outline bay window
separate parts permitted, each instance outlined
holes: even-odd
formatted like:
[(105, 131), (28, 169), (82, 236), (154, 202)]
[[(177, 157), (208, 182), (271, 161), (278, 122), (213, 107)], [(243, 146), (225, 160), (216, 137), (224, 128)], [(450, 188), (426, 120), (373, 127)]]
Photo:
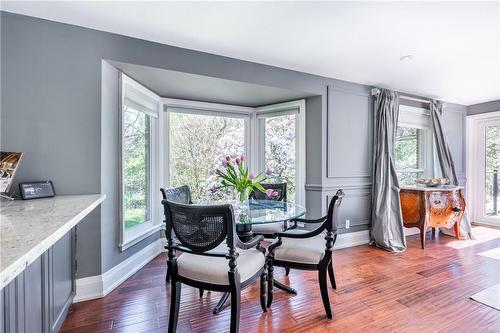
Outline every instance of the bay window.
[(159, 190), (158, 183), (159, 176), (157, 170), (159, 145), (157, 141), (159, 120), (159, 97), (122, 73), (121, 78), (121, 111), (120, 115), (121, 139), (121, 220), (120, 249), (125, 249), (158, 230), (161, 226), (159, 215), (159, 205), (156, 194)]

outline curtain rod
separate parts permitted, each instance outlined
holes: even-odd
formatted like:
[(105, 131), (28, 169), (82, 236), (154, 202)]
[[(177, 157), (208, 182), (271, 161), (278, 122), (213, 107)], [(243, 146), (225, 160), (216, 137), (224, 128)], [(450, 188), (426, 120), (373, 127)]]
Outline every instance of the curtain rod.
[[(406, 95), (400, 95), (400, 97), (401, 99), (410, 100), (427, 104), (430, 104), (430, 100), (426, 99), (418, 98)], [(371, 91), (371, 95), (376, 95), (380, 93), (380, 89), (378, 88), (373, 88)]]

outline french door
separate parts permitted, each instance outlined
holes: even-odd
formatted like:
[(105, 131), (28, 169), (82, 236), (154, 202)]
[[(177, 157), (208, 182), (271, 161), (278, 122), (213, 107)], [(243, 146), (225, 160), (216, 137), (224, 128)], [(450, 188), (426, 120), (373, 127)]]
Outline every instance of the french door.
[(475, 222), (495, 225), (500, 226), (500, 116), (500, 112), (495, 112), (484, 115), (470, 116), (468, 120), (468, 152), (467, 157), (468, 161), (468, 192), (469, 204), (471, 204), (473, 220)]

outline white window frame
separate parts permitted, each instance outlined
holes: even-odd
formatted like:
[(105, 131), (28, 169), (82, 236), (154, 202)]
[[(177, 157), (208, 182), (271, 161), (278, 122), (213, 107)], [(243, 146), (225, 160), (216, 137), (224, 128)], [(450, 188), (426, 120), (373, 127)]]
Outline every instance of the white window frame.
[(433, 141), (430, 116), (430, 111), (422, 108), (403, 105), (399, 105), (398, 127), (414, 128), (424, 130), (420, 132), (422, 135), (419, 139), (420, 144), (419, 151), (419, 168), (416, 169), (396, 170), (398, 172), (422, 172), (424, 178), (430, 178), (434, 177), (434, 158)]
[(164, 172), (164, 178), (163, 187), (170, 187), (170, 156), (169, 141), (170, 137), (169, 132), (170, 128), (169, 123), (169, 114), (174, 112), (179, 113), (202, 115), (243, 119), (245, 128), (244, 153), (249, 164), (249, 168), (252, 172), (252, 163), (253, 157), (251, 149), (252, 143), (252, 120), (253, 108), (247, 107), (224, 104), (177, 99), (167, 98), (162, 98), (163, 109), (164, 137), (163, 141), (165, 142), (163, 154)]
[(254, 154), (255, 156), (256, 169), (260, 170), (264, 170), (265, 166), (265, 119), (280, 116), (294, 114), (296, 115), (295, 138), (296, 142), (295, 149), (295, 181), (296, 197), (293, 201), (300, 205), (305, 205), (305, 179), (306, 169), (305, 146), (305, 100), (293, 101), (275, 104), (256, 108), (255, 117), (255, 138), (254, 142), (255, 150)]
[[(160, 206), (159, 193), (159, 185), (162, 179), (162, 174), (158, 171), (162, 169), (161, 160), (163, 140), (163, 115), (160, 111), (161, 103), (161, 98), (157, 95), (134, 80), (120, 72), (120, 98), (119, 127), (120, 176), (119, 183), (120, 189), (119, 193), (120, 207), (119, 221), (120, 223), (120, 238), (119, 249), (123, 251), (160, 230), (164, 228), (162, 221), (162, 210)], [(149, 195), (150, 209), (149, 213), (150, 219), (131, 228), (125, 230), (124, 217), (124, 207), (123, 203), (124, 195), (124, 190), (123, 135), (124, 125), (123, 113), (125, 108), (133, 106), (132, 108), (149, 116), (150, 126), (150, 145), (151, 149), (150, 154), (150, 191)]]
[(163, 139), (164, 144), (162, 153), (163, 157), (163, 182), (161, 183), (163, 187), (170, 187), (170, 169), (169, 132), (169, 112), (174, 112), (194, 114), (201, 114), (213, 116), (221, 116), (245, 119), (245, 153), (250, 171), (257, 173), (263, 171), (264, 166), (262, 158), (263, 154), (263, 133), (260, 129), (259, 122), (260, 117), (289, 113), (297, 113), (296, 134), (296, 189), (297, 197), (296, 202), (301, 205), (305, 205), (305, 100), (301, 100), (282, 103), (259, 107), (256, 108), (215, 103), (167, 98), (162, 98), (163, 110)]
[(500, 124), (500, 111), (496, 111), (483, 114), (467, 116), (466, 125), (466, 135), (467, 139), (466, 156), (467, 192), (468, 209), (474, 223), (477, 223), (496, 226), (500, 226), (500, 216), (487, 216), (484, 211), (485, 193), (485, 181), (484, 177), (485, 171), (485, 138), (484, 133), (486, 126), (496, 125)]

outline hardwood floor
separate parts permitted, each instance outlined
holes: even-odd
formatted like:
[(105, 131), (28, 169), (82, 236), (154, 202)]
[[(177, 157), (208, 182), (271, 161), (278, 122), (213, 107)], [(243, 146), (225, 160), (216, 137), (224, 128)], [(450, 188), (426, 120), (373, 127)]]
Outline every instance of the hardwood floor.
[[(420, 249), (418, 235), (408, 237), (408, 250), (402, 254), (394, 254), (368, 246), (361, 246), (334, 251), (335, 267), (338, 289), (329, 293), (334, 313), (334, 320), (326, 320), (315, 272), (292, 271), (287, 279), (283, 269), (275, 268), (276, 278), (291, 285), (298, 290), (298, 296), (292, 296), (280, 291), (275, 291), (272, 309), (266, 313), (262, 313), (258, 299), (258, 282), (243, 292), (242, 299), (240, 332), (447, 332), (500, 332), (500, 311), (493, 309), (469, 299), (469, 296), (500, 282), (500, 230), (477, 227), (473, 229), (477, 240), (471, 241), (458, 241), (450, 237), (437, 235), (435, 239), (429, 239), (425, 250)], [(165, 285), (165, 255), (160, 255), (106, 297), (102, 299), (74, 304), (61, 332), (165, 332), (168, 323), (169, 285)], [(221, 294), (213, 291), (200, 298), (196, 289), (183, 285), (178, 332), (227, 332), (229, 328), (230, 309), (226, 306), (219, 315), (213, 315), (212, 310)]]

